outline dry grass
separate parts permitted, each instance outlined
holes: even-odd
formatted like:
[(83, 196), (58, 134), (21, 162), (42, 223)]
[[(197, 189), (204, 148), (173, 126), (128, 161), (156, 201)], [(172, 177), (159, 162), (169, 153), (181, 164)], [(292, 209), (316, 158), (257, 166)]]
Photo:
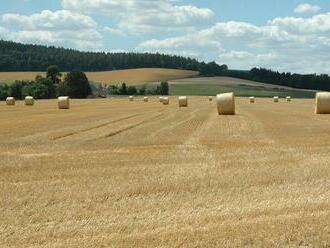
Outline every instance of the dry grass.
[[(154, 82), (158, 82), (164, 80), (170, 80), (186, 78), (196, 76), (199, 74), (198, 72), (185, 70), (165, 69), (155, 68), (145, 68), (141, 69), (121, 70), (115, 71), (93, 72), (85, 72), (89, 80), (100, 83), (120, 83), (125, 82), (131, 85), (140, 85), (146, 83)], [(33, 80), (37, 74), (45, 76), (45, 72), (0, 72), (0, 82), (12, 82), (16, 80)]]
[(73, 100), (71, 110), (57, 110), (57, 100), (36, 102), (35, 107), (25, 107), (22, 101), (12, 108), (1, 102), (0, 110), (0, 247), (232, 247), (242, 246), (259, 247), (329, 247), (330, 243), (330, 142), (330, 115), (313, 115), (314, 104), (312, 100), (295, 100), (289, 104), (284, 102), (274, 105), (272, 99), (259, 99), (257, 104), (248, 104), (246, 99), (236, 98), (237, 116), (218, 116), (215, 104), (204, 97), (189, 97), (189, 108), (178, 108), (173, 97), (169, 106), (160, 105), (158, 98), (151, 98), (148, 104), (138, 100), (132, 104), (126, 99), (106, 100)]

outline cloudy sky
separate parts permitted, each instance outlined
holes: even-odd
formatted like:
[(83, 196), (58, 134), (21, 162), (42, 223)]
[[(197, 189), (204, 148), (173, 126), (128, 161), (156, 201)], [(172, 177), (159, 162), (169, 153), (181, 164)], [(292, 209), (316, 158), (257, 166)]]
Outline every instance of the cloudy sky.
[(41, 0), (1, 0), (0, 11), (0, 39), (11, 40), (20, 42), (52, 45), (91, 51), (120, 51), (157, 52), (184, 55), (207, 61), (215, 61), (221, 64), (226, 63), (230, 68), (241, 69), (249, 69), (256, 66), (271, 68), (276, 70), (306, 73), (330, 73), (330, 0), (170, 0), (53, 0), (49, 1)]

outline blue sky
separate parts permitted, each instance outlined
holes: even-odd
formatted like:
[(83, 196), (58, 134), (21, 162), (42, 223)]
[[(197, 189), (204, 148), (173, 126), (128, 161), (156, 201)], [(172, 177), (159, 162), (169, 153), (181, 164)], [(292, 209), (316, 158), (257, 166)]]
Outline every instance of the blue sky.
[(188, 56), (207, 61), (215, 61), (221, 64), (226, 63), (230, 68), (243, 69), (249, 69), (254, 66), (271, 68), (276, 70), (306, 73), (330, 73), (330, 1), (326, 0), (181, 0), (56, 0), (49, 1), (38, 0), (4, 0), (0, 6), (0, 38), (19, 42), (52, 45), (91, 51), (119, 51), (158, 52)]

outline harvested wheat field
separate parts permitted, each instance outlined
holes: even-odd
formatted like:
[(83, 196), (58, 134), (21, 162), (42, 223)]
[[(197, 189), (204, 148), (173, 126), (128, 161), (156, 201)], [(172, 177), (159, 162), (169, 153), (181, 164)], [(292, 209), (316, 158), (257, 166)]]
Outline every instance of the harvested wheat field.
[(284, 101), (274, 105), (272, 98), (258, 100), (256, 104), (249, 104), (247, 98), (236, 98), (236, 116), (218, 116), (216, 102), (209, 102), (207, 97), (189, 97), (189, 108), (179, 108), (175, 97), (171, 98), (169, 106), (159, 103), (158, 97), (150, 97), (148, 104), (139, 99), (130, 103), (127, 98), (111, 100), (72, 100), (70, 110), (58, 110), (57, 100), (37, 101), (34, 107), (27, 107), (19, 100), (14, 107), (1, 102), (0, 107), (0, 247), (235, 247), (239, 246), (262, 247), (330, 247), (330, 115), (314, 115), (314, 100), (294, 100), (289, 104)]
[[(86, 72), (86, 75), (90, 81), (100, 83), (119, 84), (124, 82), (133, 85), (139, 85), (152, 82), (156, 82), (179, 79), (188, 78), (194, 77), (199, 75), (199, 72), (194, 71), (173, 69), (157, 68), (143, 68), (139, 69), (117, 70), (112, 71), (92, 72)], [(37, 75), (45, 76), (45, 72), (0, 72), (0, 83), (8, 83), (13, 82), (16, 80), (34, 80)]]

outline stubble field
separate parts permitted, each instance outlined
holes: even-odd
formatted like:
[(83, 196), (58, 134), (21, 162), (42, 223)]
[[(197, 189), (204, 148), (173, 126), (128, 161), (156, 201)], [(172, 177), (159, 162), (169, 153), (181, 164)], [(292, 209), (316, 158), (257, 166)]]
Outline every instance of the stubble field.
[(247, 98), (237, 98), (237, 116), (218, 116), (214, 102), (210, 102), (204, 97), (189, 97), (189, 108), (178, 108), (176, 98), (172, 97), (169, 107), (161, 105), (156, 98), (151, 98), (149, 103), (144, 103), (141, 98), (129, 103), (128, 99), (100, 100), (73, 100), (71, 110), (58, 110), (55, 100), (38, 101), (34, 107), (25, 107), (21, 101), (12, 107), (5, 106), (3, 101), (0, 105), (0, 247), (231, 247), (244, 246), (257, 247), (330, 247), (330, 115), (313, 115), (314, 100), (295, 100), (291, 103), (281, 102), (275, 105), (270, 98), (257, 99), (255, 104), (249, 104)]

